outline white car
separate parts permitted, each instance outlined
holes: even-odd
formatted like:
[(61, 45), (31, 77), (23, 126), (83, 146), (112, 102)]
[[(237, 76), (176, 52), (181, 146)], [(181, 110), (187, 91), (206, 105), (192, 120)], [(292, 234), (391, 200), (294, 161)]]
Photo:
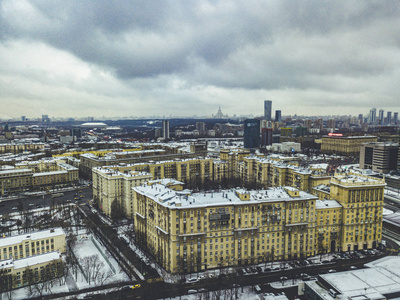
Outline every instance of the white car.
[(187, 283), (194, 283), (198, 282), (198, 279), (196, 278), (189, 278), (187, 281)]

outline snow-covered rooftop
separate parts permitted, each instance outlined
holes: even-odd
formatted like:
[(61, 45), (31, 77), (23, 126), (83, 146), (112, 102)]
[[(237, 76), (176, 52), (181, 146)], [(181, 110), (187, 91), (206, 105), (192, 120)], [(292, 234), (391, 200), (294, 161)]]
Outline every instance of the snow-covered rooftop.
[(322, 184), (318, 185), (312, 188), (315, 190), (321, 191), (323, 192), (330, 193), (330, 187), (326, 185)]
[(15, 173), (19, 173), (32, 172), (32, 170), (31, 169), (27, 169), (23, 168), (25, 169), (9, 169), (1, 171), (0, 170), (0, 175)]
[(33, 256), (28, 257), (16, 260), (14, 260), (14, 269), (19, 269), (24, 268), (35, 265), (53, 261), (53, 260), (57, 260), (61, 258), (61, 254), (57, 251), (53, 252), (51, 252)]
[(336, 208), (341, 208), (342, 206), (335, 200), (317, 200), (316, 203), (316, 209)]
[(2, 238), (0, 238), (0, 247), (2, 247), (16, 244), (20, 243), (25, 240), (36, 240), (46, 238), (48, 238), (61, 235), (65, 235), (65, 233), (61, 227), (57, 228), (28, 233), (21, 235)]
[(33, 177), (46, 176), (51, 176), (55, 175), (68, 174), (68, 171), (64, 170), (60, 170), (62, 171), (53, 171), (47, 172), (35, 173), (32, 175)]
[(400, 228), (400, 213), (396, 212), (397, 213), (393, 213), (389, 214), (387, 213), (383, 215), (383, 221), (391, 224), (396, 226)]
[(335, 184), (347, 186), (351, 185), (352, 186), (357, 186), (376, 185), (380, 185), (384, 186), (386, 185), (384, 179), (382, 179), (366, 176), (359, 176), (352, 174), (348, 174), (344, 175), (338, 174), (331, 178), (331, 184)]
[[(150, 186), (146, 185), (132, 188), (137, 192), (143, 194), (165, 206), (186, 208), (189, 207), (214, 206), (231, 204), (234, 205), (268, 202), (277, 202), (299, 200), (304, 199), (317, 199), (317, 197), (302, 191), (299, 191), (299, 197), (291, 197), (286, 190), (288, 189), (297, 191), (297, 189), (285, 187), (271, 188), (267, 190), (249, 191), (238, 189), (223, 190), (218, 192), (207, 192), (195, 193), (190, 195), (189, 191), (174, 191), (160, 184), (154, 184)], [(238, 194), (248, 193), (251, 199), (243, 201), (239, 198)]]
[(110, 176), (114, 177), (112, 176), (119, 177), (117, 176), (124, 177), (132, 177), (149, 176), (153, 177), (152, 176), (150, 173), (142, 171), (131, 171), (123, 172), (113, 169), (109, 167), (96, 167), (92, 169), (104, 175)]
[(370, 268), (320, 275), (327, 282), (336, 290), (340, 293), (350, 298), (364, 295), (369, 299), (386, 299), (382, 296), (400, 292), (400, 257), (396, 256), (389, 256), (364, 265)]
[(161, 179), (151, 180), (149, 182), (150, 184), (159, 183), (159, 184), (167, 186), (174, 185), (184, 184), (184, 183), (175, 179), (169, 178), (163, 178), (165, 179)]

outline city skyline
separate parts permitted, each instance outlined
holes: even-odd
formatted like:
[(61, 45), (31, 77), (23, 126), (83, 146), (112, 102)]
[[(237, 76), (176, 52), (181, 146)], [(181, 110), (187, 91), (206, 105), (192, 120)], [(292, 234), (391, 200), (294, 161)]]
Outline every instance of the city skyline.
[(220, 104), (225, 114), (259, 115), (264, 99), (274, 100), (272, 111), (281, 110), (283, 115), (367, 114), (370, 108), (377, 106), (386, 111), (398, 111), (398, 82), (400, 75), (400, 55), (396, 29), (400, 24), (400, 9), (395, 1), (388, 1), (383, 4), (374, 2), (294, 3), (289, 1), (262, 3), (256, 2), (248, 3), (221, 1), (214, 3), (203, 1), (193, 3), (182, 1), (160, 3), (150, 2), (112, 5), (107, 2), (43, 2), (39, 4), (22, 1), (1, 1), (0, 6), (0, 101), (6, 109), (1, 112), (0, 119), (46, 114), (53, 117), (116, 116), (137, 116), (168, 115), (184, 116), (191, 115), (212, 116)]

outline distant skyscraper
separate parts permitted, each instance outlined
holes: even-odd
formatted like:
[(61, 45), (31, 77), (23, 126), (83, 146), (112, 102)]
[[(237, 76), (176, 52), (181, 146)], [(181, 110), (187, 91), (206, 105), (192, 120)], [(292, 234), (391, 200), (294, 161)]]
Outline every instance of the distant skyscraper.
[(273, 129), (271, 128), (261, 128), (261, 146), (273, 145), (272, 144), (272, 137)]
[(327, 123), (327, 127), (331, 129), (335, 129), (335, 120), (333, 119), (329, 119)]
[(384, 111), (385, 110), (381, 109), (379, 111), (379, 124), (383, 125), (384, 115)]
[(270, 121), (271, 121), (272, 107), (272, 101), (268, 100), (265, 100), (264, 103), (264, 119)]
[(216, 115), (213, 115), (214, 118), (219, 119), (228, 118), (228, 115), (224, 115), (221, 110), (221, 108), (220, 106)]
[(204, 134), (206, 130), (205, 122), (196, 122), (196, 128), (199, 132), (200, 134)]
[(281, 110), (276, 110), (275, 113), (275, 122), (281, 122)]
[(48, 115), (42, 115), (42, 123), (46, 123), (50, 122), (50, 117), (49, 119)]
[(365, 123), (362, 121), (364, 121), (363, 118), (363, 114), (359, 114), (358, 117), (359, 123), (361, 124)]
[(392, 120), (391, 116), (391, 112), (389, 110), (387, 113), (387, 125), (390, 125)]
[(312, 121), (310, 119), (306, 119), (304, 122), (304, 126), (307, 127), (308, 132), (310, 132), (311, 127), (312, 125)]
[(398, 112), (394, 112), (394, 115), (393, 120), (394, 124), (398, 124)]
[(167, 120), (163, 120), (162, 123), (162, 127), (163, 125), (162, 129), (163, 137), (164, 139), (168, 139), (170, 138), (169, 131), (169, 121)]
[(369, 123), (372, 124), (376, 122), (376, 108), (372, 108), (370, 111), (369, 119)]
[(24, 122), (26, 121), (26, 116), (21, 116), (21, 121)]
[(249, 149), (254, 148), (258, 148), (260, 145), (260, 120), (254, 119), (248, 119), (244, 121), (244, 148)]
[(316, 127), (319, 128), (319, 132), (321, 133), (323, 129), (323, 119), (317, 119), (316, 123)]
[(75, 140), (78, 139), (82, 138), (82, 129), (78, 127), (75, 127), (70, 130), (70, 135), (76, 138), (75, 139)]

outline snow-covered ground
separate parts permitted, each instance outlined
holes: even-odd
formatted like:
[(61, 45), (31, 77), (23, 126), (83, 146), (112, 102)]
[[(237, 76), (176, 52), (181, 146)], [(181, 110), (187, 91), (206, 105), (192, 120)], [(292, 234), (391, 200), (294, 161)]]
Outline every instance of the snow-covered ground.
[[(115, 282), (129, 281), (129, 277), (122, 271), (120, 269), (118, 264), (115, 260), (101, 243), (91, 235), (87, 236), (83, 233), (83, 234), (80, 240), (75, 245), (73, 251), (79, 261), (89, 256), (97, 255), (100, 263), (104, 264), (103, 265), (101, 272), (107, 273), (111, 271), (112, 275), (104, 284)], [(76, 280), (76, 284), (79, 289), (90, 287), (94, 285), (93, 283), (89, 284), (89, 282), (84, 279), (80, 271), (79, 273), (78, 280)]]
[[(91, 256), (97, 256), (98, 262), (102, 265), (100, 273), (106, 274), (109, 273), (110, 277), (102, 284), (130, 281), (128, 277), (124, 272), (120, 270), (118, 263), (115, 260), (108, 252), (101, 242), (92, 236), (86, 234), (86, 230), (79, 230), (77, 241), (73, 249), (73, 252), (82, 265), (84, 259)], [(65, 292), (92, 287), (98, 285), (102, 285), (98, 282), (93, 282), (89, 283), (85, 278), (79, 268), (76, 274), (71, 272), (66, 279), (66, 284), (60, 285), (58, 282), (43, 294), (52, 294)], [(34, 296), (39, 296), (36, 294), (30, 295), (28, 286), (27, 287), (17, 289), (12, 292), (12, 299), (28, 299)], [(7, 295), (4, 292), (1, 298), (2, 300), (9, 299)], [(83, 268), (84, 272), (88, 271)]]

